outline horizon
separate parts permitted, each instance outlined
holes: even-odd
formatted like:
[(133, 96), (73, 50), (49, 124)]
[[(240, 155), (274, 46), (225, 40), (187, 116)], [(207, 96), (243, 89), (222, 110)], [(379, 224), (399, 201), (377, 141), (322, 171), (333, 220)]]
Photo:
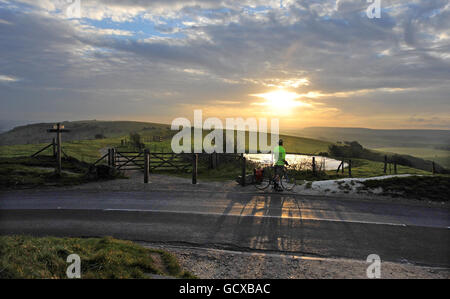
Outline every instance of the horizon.
[[(12, 120), (0, 120), (0, 133), (4, 133), (12, 130), (18, 127), (40, 124), (50, 124), (70, 122), (92, 122), (96, 121), (101, 122), (126, 122), (149, 123), (171, 126), (171, 123), (164, 123), (148, 121), (128, 120), (97, 119), (81, 119), (79, 120), (71, 120), (49, 121), (29, 121), (31, 122)], [(295, 134), (297, 129), (299, 131), (313, 128), (336, 129), (359, 129), (363, 130), (386, 131), (450, 131), (450, 129), (435, 129), (431, 128), (419, 129), (405, 129), (399, 128), (381, 129), (365, 127), (342, 127), (320, 126), (311, 126), (307, 127), (304, 127), (292, 129), (285, 129), (279, 133), (288, 134)], [(3, 126), (2, 123), (15, 122), (22, 123), (17, 125), (11, 126)], [(10, 127), (7, 129), (3, 129), (3, 127)], [(195, 126), (191, 126), (192, 128)]]
[(382, 0), (380, 18), (369, 18), (366, 12), (369, 3), (364, 0), (276, 1), (231, 1), (224, 3), (204, 1), (174, 1), (168, 4), (163, 1), (140, 2), (79, 0), (80, 8), (76, 14), (65, 1), (43, 1), (18, 0), (0, 2), (0, 36), (7, 46), (0, 48), (0, 95), (2, 106), (0, 118), (23, 122), (33, 119), (46, 123), (56, 119), (107, 119), (113, 121), (137, 121), (169, 124), (177, 117), (192, 118), (194, 109), (201, 109), (205, 117), (228, 118), (279, 118), (281, 131), (318, 127), (365, 128), (388, 130), (449, 130), (450, 56), (448, 28), (450, 4), (442, 0), (432, 1), (417, 0), (402, 4), (392, 0)]

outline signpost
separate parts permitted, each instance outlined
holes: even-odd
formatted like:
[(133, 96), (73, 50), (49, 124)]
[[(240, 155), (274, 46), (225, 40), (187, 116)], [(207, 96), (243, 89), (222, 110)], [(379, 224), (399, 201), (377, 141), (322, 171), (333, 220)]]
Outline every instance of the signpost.
[(61, 158), (62, 150), (61, 145), (62, 147), (61, 137), (61, 133), (65, 132), (69, 132), (69, 130), (63, 128), (65, 127), (59, 123), (58, 123), (54, 125), (52, 129), (48, 129), (47, 132), (51, 133), (55, 133), (57, 134), (56, 141), (56, 151), (57, 165), (55, 171), (58, 175), (61, 175), (62, 165)]

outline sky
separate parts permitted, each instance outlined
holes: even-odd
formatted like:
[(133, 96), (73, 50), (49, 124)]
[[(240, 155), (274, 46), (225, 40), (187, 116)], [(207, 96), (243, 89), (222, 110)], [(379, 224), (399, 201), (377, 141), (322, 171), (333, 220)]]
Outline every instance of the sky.
[(381, 18), (369, 18), (365, 10), (372, 4), (365, 0), (235, 0), (152, 0), (26, 0), (16, 1), (0, 0), (0, 120), (28, 121), (87, 120), (131, 120), (170, 123), (177, 117), (193, 118), (194, 109), (202, 109), (204, 117), (279, 118), (281, 130), (317, 126), (360, 127), (387, 129), (450, 129), (450, 1), (443, 0), (380, 1)]

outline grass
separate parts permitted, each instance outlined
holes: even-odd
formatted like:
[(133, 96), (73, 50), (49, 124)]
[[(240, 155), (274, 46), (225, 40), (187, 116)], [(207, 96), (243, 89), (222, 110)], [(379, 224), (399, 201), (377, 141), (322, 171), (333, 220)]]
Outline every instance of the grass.
[[(104, 139), (85, 140), (75, 141), (63, 142), (63, 150), (66, 154), (79, 160), (85, 162), (93, 163), (101, 156), (100, 149), (116, 146), (120, 144), (120, 138), (106, 138)], [(47, 143), (43, 143), (39, 144), (13, 145), (0, 146), (0, 157), (13, 157), (30, 156), (47, 145)], [(45, 155), (50, 155), (53, 149), (49, 148), (40, 154)]]
[[(100, 139), (78, 140), (63, 142), (63, 148), (66, 154), (82, 162), (93, 163), (101, 156), (101, 150), (111, 147), (114, 147), (120, 151), (124, 151), (135, 150), (132, 148), (121, 146), (121, 140), (129, 139), (127, 135)], [(328, 147), (331, 143), (324, 141), (291, 136), (280, 136), (284, 139), (285, 147), (288, 152), (299, 152), (307, 154), (316, 154), (327, 151)], [(234, 179), (241, 174), (240, 164), (234, 163), (221, 163), (218, 169), (210, 170), (205, 163), (199, 163), (198, 176), (198, 180), (221, 181)], [(149, 140), (153, 133), (157, 133), (165, 136), (164, 142), (145, 142), (145, 146), (152, 152), (171, 152), (171, 139), (167, 137), (173, 133), (167, 127), (150, 127), (146, 130), (139, 131), (145, 141)], [(383, 170), (383, 163), (361, 159), (353, 159), (352, 175), (355, 177), (371, 177), (384, 175)], [(25, 145), (16, 145), (0, 146), (0, 157), (13, 157), (30, 155), (46, 145), (47, 144), (29, 144)], [(300, 179), (313, 180), (333, 179), (343, 177), (334, 171), (327, 171), (325, 174), (315, 175), (309, 172), (301, 172), (296, 176)], [(398, 165), (398, 174), (431, 174), (428, 172), (409, 167)], [(47, 179), (42, 174), (32, 171), (26, 180), (33, 182), (36, 180), (41, 183)], [(183, 177), (191, 177), (190, 173), (174, 174)], [(140, 123), (131, 123), (130, 125), (138, 127), (143, 125)], [(249, 164), (246, 171), (251, 172), (253, 165)], [(43, 154), (50, 154), (52, 149), (48, 148)], [(63, 165), (63, 169), (68, 169), (69, 165)], [(31, 166), (30, 164), (16, 163)], [(13, 180), (18, 180), (17, 176)], [(204, 131), (204, 135), (208, 132)]]
[(291, 136), (286, 136), (282, 135), (281, 138), (282, 138), (287, 152), (291, 152), (309, 154), (318, 154), (321, 152), (328, 152), (328, 146), (332, 144), (331, 142), (322, 141), (308, 138), (297, 137)]
[(72, 174), (64, 173), (60, 176), (55, 176), (54, 171), (50, 170), (44, 170), (33, 167), (24, 166), (19, 164), (10, 164), (6, 165), (0, 165), (0, 188), (3, 189), (9, 188), (13, 189), (18, 188), (30, 188), (47, 185), (48, 186), (63, 186), (81, 184), (89, 181), (80, 174)]
[(426, 148), (422, 147), (421, 148), (415, 147), (383, 147), (381, 148), (375, 148), (375, 150), (391, 153), (405, 154), (437, 162), (438, 163), (447, 168), (450, 168), (450, 151), (430, 148)]
[(62, 238), (46, 237), (40, 238), (28, 236), (0, 236), (0, 278), (17, 278), (21, 279), (40, 278), (49, 278), (62, 279), (67, 278), (66, 271), (69, 264), (65, 261), (69, 254), (79, 254), (81, 261), (81, 278), (92, 279), (147, 278), (149, 274), (165, 275), (182, 278), (195, 278), (191, 273), (182, 270), (175, 257), (171, 254), (162, 250), (148, 249), (132, 242), (114, 239), (109, 237), (101, 238)]
[(450, 176), (440, 176), (420, 176), (398, 177), (389, 178), (382, 180), (369, 180), (361, 182), (364, 186), (365, 189), (370, 189), (383, 188), (383, 195), (387, 195), (396, 197), (400, 196), (410, 198), (414, 198), (420, 200), (427, 200), (441, 202), (448, 202), (449, 200), (448, 194), (450, 193)]
[[(378, 162), (361, 159), (352, 159), (352, 177), (368, 177), (381, 176), (385, 175), (383, 171), (384, 167), (384, 162)], [(431, 174), (431, 172), (400, 165), (397, 165), (397, 174), (410, 174), (427, 175)], [(391, 167), (391, 171), (389, 171), (389, 165), (387, 169), (387, 174), (394, 174), (393, 164)], [(348, 173), (347, 170), (346, 168), (345, 173)]]
[[(82, 184), (94, 180), (86, 175), (90, 164), (82, 162), (74, 158), (66, 158), (62, 159), (62, 165), (63, 173), (59, 176), (55, 175), (54, 169), (56, 162), (54, 158), (50, 156), (40, 156), (36, 158), (25, 157), (7, 158), (0, 157), (0, 189), (14, 189), (33, 188), (45, 186), (66, 186)], [(124, 177), (118, 174), (114, 178)]]

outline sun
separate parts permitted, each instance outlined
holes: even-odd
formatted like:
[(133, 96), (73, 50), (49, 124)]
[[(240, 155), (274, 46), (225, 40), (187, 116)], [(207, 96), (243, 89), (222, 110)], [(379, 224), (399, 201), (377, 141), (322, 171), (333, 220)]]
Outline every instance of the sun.
[(303, 96), (296, 93), (281, 89), (273, 91), (269, 92), (260, 94), (252, 94), (252, 96), (259, 97), (265, 99), (265, 102), (259, 102), (253, 104), (267, 106), (277, 111), (277, 112), (282, 111), (288, 111), (293, 108), (298, 107), (310, 107), (311, 105), (307, 103), (297, 100)]

